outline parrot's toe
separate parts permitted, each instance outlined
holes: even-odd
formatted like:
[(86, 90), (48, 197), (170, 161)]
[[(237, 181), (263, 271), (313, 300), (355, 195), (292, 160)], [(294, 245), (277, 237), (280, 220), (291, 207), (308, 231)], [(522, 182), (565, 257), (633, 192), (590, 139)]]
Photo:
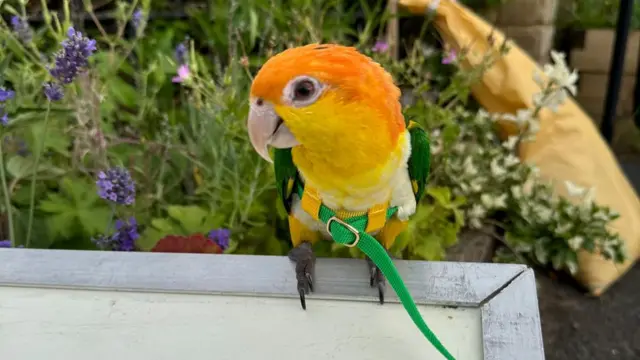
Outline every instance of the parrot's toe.
[(313, 274), (315, 263), (315, 255), (312, 250), (311, 244), (308, 242), (304, 242), (291, 250), (288, 255), (289, 259), (297, 263), (295, 268), (297, 283), (297, 287), (300, 298), (302, 308), (306, 311), (306, 304), (305, 295), (313, 291)]
[(370, 287), (378, 289), (379, 301), (381, 305), (384, 304), (384, 297), (386, 290), (386, 280), (382, 272), (375, 264), (371, 259), (367, 257), (367, 262), (369, 267), (370, 275)]

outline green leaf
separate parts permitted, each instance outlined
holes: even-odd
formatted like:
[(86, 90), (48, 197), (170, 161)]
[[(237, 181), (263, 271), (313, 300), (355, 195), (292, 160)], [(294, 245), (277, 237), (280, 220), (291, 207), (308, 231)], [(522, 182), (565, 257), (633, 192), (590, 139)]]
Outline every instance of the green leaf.
[[(35, 161), (33, 157), (24, 157), (16, 155), (7, 160), (7, 170), (12, 177), (16, 179), (23, 179), (32, 176), (35, 168)], [(46, 163), (41, 162), (38, 166), (37, 174), (45, 172), (54, 175), (61, 175), (66, 172), (62, 169), (58, 168)]]
[(8, 160), (6, 166), (8, 172), (13, 178), (20, 179), (24, 178), (28, 176), (32, 175), (35, 168), (35, 164), (32, 157), (24, 157), (17, 155), (15, 155)]
[(201, 232), (209, 230), (203, 227), (205, 218), (210, 214), (206, 210), (198, 206), (175, 206), (168, 206), (167, 211), (170, 217), (176, 220), (187, 233)]
[(154, 228), (162, 232), (167, 235), (188, 235), (181, 227), (174, 224), (174, 222), (169, 219), (158, 218), (152, 220), (151, 223)]
[(146, 229), (136, 241), (136, 245), (140, 250), (145, 251), (150, 251), (157, 243), (157, 242), (167, 234), (161, 230), (156, 229), (152, 227)]
[(450, 204), (451, 194), (451, 190), (447, 187), (428, 187), (427, 190), (427, 194), (434, 198), (434, 199), (439, 205), (446, 206)]
[[(83, 179), (65, 178), (60, 182), (60, 191), (56, 193), (52, 192), (48, 193), (46, 198), (39, 203), (39, 210), (50, 214), (47, 222), (54, 240), (65, 241), (73, 237), (79, 237), (88, 239), (98, 233), (102, 233), (108, 230), (107, 227), (112, 219), (112, 211), (106, 202), (100, 201), (95, 191), (95, 184)], [(91, 244), (90, 242), (80, 241), (73, 246), (79, 246)]]
[(60, 238), (70, 238), (73, 234), (73, 232), (77, 225), (77, 220), (73, 212), (66, 212), (53, 215), (47, 218), (47, 225), (51, 235), (53, 239)]

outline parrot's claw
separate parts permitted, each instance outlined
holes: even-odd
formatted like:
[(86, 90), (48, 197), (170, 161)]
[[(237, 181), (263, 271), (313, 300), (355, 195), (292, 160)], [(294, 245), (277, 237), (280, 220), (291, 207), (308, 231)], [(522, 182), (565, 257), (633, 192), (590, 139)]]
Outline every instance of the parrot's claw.
[(288, 255), (289, 259), (297, 263), (295, 268), (297, 283), (297, 287), (300, 297), (301, 305), (304, 310), (306, 310), (306, 304), (305, 295), (313, 291), (313, 275), (315, 263), (315, 255), (309, 242), (304, 242), (291, 250)]
[(381, 271), (369, 257), (366, 258), (370, 273), (370, 287), (378, 289), (379, 301), (380, 305), (384, 304), (384, 297), (386, 290), (386, 279)]

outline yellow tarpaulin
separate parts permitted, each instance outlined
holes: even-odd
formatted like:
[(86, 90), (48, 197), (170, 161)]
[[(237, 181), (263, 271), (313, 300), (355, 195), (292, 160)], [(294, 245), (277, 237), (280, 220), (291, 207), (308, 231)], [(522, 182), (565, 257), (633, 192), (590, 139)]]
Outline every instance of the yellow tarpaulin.
[[(593, 295), (599, 295), (631, 267), (640, 254), (640, 202), (637, 195), (619, 167), (614, 156), (590, 118), (573, 100), (569, 98), (556, 114), (544, 109), (540, 114), (540, 129), (534, 141), (522, 145), (520, 152), (523, 161), (534, 164), (538, 167), (543, 178), (552, 180), (557, 194), (566, 195), (564, 181), (568, 180), (582, 187), (595, 187), (596, 193), (595, 202), (608, 206), (620, 213), (621, 217), (612, 224), (611, 230), (619, 233), (625, 242), (629, 260), (622, 265), (615, 265), (599, 256), (586, 253), (579, 254), (579, 272), (576, 278), (587, 287)], [(500, 59), (496, 63), (472, 89), (474, 97), (488, 112), (514, 113), (519, 109), (533, 107), (532, 95), (541, 90), (532, 78), (534, 70), (542, 71), (535, 61), (515, 44), (511, 43), (508, 54)], [(463, 48), (470, 50), (462, 66), (473, 66), (480, 62), (483, 55), (492, 49), (487, 37), (492, 33), (497, 47), (504, 41), (504, 34), (465, 7), (451, 0), (433, 0), (435, 9), (435, 26), (447, 45), (459, 50)], [(424, 14), (432, 0), (398, 0), (400, 4), (417, 13)], [(510, 129), (502, 129), (508, 133)]]

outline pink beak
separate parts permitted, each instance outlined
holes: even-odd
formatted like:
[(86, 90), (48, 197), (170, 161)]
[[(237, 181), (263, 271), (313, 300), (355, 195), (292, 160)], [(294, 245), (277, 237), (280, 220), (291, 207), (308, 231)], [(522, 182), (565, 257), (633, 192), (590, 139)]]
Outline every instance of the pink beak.
[(251, 143), (254, 149), (261, 157), (269, 162), (273, 162), (269, 154), (268, 147), (269, 145), (276, 148), (290, 148), (299, 144), (296, 138), (287, 127), (282, 118), (276, 112), (272, 105), (265, 101), (257, 101), (252, 99), (247, 123), (248, 131)]

